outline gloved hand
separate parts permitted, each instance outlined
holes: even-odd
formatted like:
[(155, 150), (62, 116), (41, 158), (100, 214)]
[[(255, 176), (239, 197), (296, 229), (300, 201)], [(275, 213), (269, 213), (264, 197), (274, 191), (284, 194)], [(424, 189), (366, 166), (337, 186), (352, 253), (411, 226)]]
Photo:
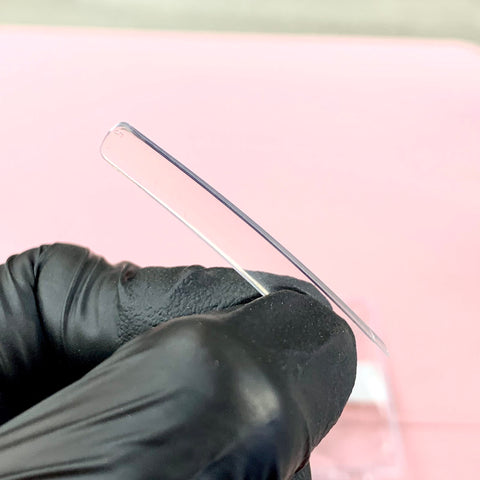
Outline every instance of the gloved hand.
[(0, 269), (0, 425), (0, 480), (37, 479), (163, 480), (290, 479), (301, 480), (310, 478), (308, 456), (337, 420), (353, 387), (356, 365), (355, 339), (348, 325), (336, 315), (312, 286), (292, 279), (265, 274), (265, 282), (276, 292), (262, 298), (232, 269), (191, 267), (141, 269), (127, 262), (114, 267), (80, 247), (58, 244), (34, 249), (9, 259)]

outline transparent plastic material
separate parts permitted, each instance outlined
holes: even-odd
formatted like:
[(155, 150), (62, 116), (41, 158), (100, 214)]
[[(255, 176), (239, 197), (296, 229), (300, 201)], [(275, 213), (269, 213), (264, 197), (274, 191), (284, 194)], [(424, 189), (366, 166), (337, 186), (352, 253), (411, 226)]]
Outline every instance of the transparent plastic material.
[(219, 254), (247, 281), (262, 295), (269, 294), (268, 290), (254, 271), (271, 271), (278, 274), (289, 275), (310, 282), (326, 296), (376, 344), (386, 353), (385, 344), (365, 322), (337, 295), (310, 270), (261, 227), (216, 190), (190, 170), (127, 123), (119, 123), (108, 132), (101, 146), (102, 156), (113, 166), (179, 219)]
[[(305, 266), (258, 225), (218, 192), (187, 168), (128, 124), (122, 123), (114, 127), (106, 136), (101, 148), (102, 155), (107, 161), (185, 224), (220, 255), (247, 281), (263, 295), (268, 294), (268, 290), (262, 282), (262, 278), (254, 271), (265, 271), (292, 276), (312, 283), (368, 335), (357, 337), (358, 365), (355, 387), (342, 415), (336, 425), (311, 455), (312, 480), (339, 480), (396, 478), (401, 474), (403, 465), (403, 451), (395, 409), (388, 383), (386, 357), (368, 339), (372, 340), (385, 352), (385, 345), (352, 310)], [(369, 312), (361, 302), (354, 305), (365, 318), (371, 317)]]

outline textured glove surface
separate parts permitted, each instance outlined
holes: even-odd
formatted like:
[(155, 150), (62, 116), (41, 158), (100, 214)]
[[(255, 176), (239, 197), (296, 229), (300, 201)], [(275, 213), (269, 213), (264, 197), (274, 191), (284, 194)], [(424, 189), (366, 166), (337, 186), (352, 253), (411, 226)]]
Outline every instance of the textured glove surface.
[[(262, 298), (231, 269), (191, 267), (141, 269), (129, 263), (113, 266), (82, 248), (60, 244), (32, 250), (9, 260), (0, 270), (0, 424), (0, 479), (60, 478), (141, 479), (245, 479), (290, 478), (308, 459), (309, 453), (338, 419), (354, 383), (356, 361), (354, 337), (345, 322), (335, 315), (313, 287), (292, 279), (265, 274), (265, 282), (277, 292)], [(296, 480), (309, 479), (308, 465), (294, 476)]]

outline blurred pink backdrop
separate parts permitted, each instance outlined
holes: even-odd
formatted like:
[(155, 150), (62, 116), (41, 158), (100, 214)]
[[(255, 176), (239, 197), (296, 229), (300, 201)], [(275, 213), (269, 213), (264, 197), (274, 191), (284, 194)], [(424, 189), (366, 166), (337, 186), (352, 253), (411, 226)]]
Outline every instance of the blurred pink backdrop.
[(480, 436), (478, 340), (479, 336), (480, 234), (480, 56), (478, 48), (461, 42), (290, 36), (166, 33), (77, 29), (1, 27), (0, 34), (0, 198), (1, 211), (0, 262), (11, 254), (44, 243), (63, 241), (85, 245), (114, 262), (127, 259), (142, 264), (216, 263), (216, 257), (181, 225), (102, 161), (98, 149), (105, 132), (121, 119), (130, 122), (228, 196), (295, 253), (346, 300), (365, 302), (390, 350), (391, 373), (407, 461), (404, 479), (474, 478), (480, 467), (478, 447)]

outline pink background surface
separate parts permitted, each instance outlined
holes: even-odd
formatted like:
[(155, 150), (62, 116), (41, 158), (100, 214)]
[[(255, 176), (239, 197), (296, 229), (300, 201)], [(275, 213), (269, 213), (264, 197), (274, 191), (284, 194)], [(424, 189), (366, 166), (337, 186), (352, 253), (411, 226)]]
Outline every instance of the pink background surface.
[(215, 259), (193, 235), (102, 161), (98, 149), (105, 132), (119, 120), (130, 122), (218, 188), (290, 248), (343, 298), (367, 304), (372, 322), (389, 346), (393, 389), (398, 409), (407, 462), (404, 479), (474, 478), (480, 469), (479, 355), (480, 207), (480, 49), (460, 42), (375, 39), (196, 34), (4, 27), (0, 28), (0, 199), (1, 211), (0, 262), (10, 255), (45, 242), (64, 241), (86, 245), (114, 262), (127, 259), (142, 264), (215, 263)]

